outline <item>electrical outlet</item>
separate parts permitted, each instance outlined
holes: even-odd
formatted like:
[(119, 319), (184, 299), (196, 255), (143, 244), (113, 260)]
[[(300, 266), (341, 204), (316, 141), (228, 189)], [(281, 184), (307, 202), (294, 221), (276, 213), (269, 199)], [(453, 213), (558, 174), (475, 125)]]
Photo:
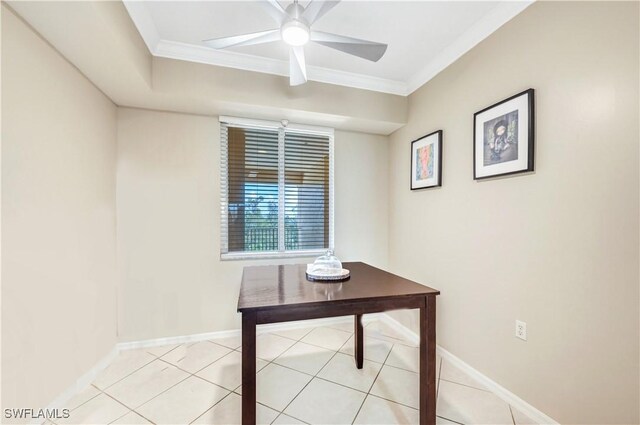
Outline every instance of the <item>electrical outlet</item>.
[(527, 334), (526, 323), (522, 321), (516, 320), (515, 336), (525, 341), (527, 340)]

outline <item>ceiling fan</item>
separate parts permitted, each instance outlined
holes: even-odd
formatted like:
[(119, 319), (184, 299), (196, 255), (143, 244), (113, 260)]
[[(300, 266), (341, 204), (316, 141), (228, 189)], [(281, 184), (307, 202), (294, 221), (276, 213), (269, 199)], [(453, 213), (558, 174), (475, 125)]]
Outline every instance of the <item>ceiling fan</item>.
[(312, 30), (312, 25), (340, 2), (329, 0), (311, 0), (306, 7), (301, 6), (296, 0), (284, 9), (276, 0), (266, 0), (261, 2), (272, 17), (280, 27), (275, 29), (253, 33), (207, 40), (203, 42), (214, 49), (223, 49), (231, 47), (262, 44), (279, 41), (283, 41), (290, 46), (289, 68), (290, 72), (290, 86), (304, 84), (307, 80), (304, 52), (304, 45), (310, 41), (328, 47), (375, 62), (383, 56), (387, 48), (385, 44), (324, 32)]

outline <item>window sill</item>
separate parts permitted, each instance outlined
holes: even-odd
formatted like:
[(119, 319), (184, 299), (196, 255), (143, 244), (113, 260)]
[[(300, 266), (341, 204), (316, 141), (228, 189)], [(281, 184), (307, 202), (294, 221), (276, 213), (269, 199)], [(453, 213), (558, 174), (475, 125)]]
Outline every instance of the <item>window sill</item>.
[(316, 257), (326, 253), (327, 249), (321, 249), (319, 250), (304, 250), (298, 251), (276, 252), (242, 252), (224, 253), (220, 255), (221, 261), (258, 260), (265, 259), (279, 259), (302, 258)]

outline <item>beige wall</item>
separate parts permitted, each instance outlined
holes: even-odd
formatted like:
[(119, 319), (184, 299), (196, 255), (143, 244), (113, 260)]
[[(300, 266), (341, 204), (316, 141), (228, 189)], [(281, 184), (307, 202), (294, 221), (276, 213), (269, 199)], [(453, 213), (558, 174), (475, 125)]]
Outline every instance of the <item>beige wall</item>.
[(2, 228), (2, 378), (3, 407), (45, 407), (112, 350), (116, 341), (115, 202), (116, 107), (71, 65), (2, 4)]
[[(118, 114), (117, 214), (118, 226), (119, 296), (119, 338), (124, 341), (192, 334), (239, 328), (239, 317), (236, 313), (237, 296), (243, 266), (259, 262), (219, 261), (220, 219), (219, 188), (219, 118), (135, 109), (120, 108)], [(387, 204), (388, 146), (386, 137), (338, 131), (335, 136), (335, 242), (338, 255), (345, 260), (361, 259), (383, 267), (387, 263)], [(372, 212), (369, 216), (353, 205), (363, 205)], [(260, 263), (284, 262), (280, 260), (264, 260)], [(301, 259), (287, 260), (296, 263)]]
[[(638, 423), (639, 295), (638, 250), (639, 56), (638, 3), (587, 2), (581, 3), (541, 2), (534, 4), (409, 97), (409, 124), (391, 136), (390, 201), (390, 269), (440, 289), (438, 312), (438, 344), (562, 423)], [(472, 113), (531, 86), (536, 90), (536, 173), (475, 183), (472, 170)], [(444, 130), (443, 188), (412, 193), (409, 189), (409, 141), (440, 128)], [(528, 342), (513, 337), (516, 318), (528, 323)], [(406, 312), (395, 316), (417, 329), (417, 317)]]

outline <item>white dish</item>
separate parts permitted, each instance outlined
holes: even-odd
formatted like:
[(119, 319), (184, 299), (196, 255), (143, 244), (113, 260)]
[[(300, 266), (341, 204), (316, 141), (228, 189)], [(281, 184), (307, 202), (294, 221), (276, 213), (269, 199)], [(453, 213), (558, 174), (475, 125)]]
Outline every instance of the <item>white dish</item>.
[(310, 271), (312, 265), (307, 265), (307, 270), (306, 274), (308, 279), (312, 280), (331, 281), (335, 281), (346, 280), (350, 275), (350, 271), (347, 269), (329, 269)]

